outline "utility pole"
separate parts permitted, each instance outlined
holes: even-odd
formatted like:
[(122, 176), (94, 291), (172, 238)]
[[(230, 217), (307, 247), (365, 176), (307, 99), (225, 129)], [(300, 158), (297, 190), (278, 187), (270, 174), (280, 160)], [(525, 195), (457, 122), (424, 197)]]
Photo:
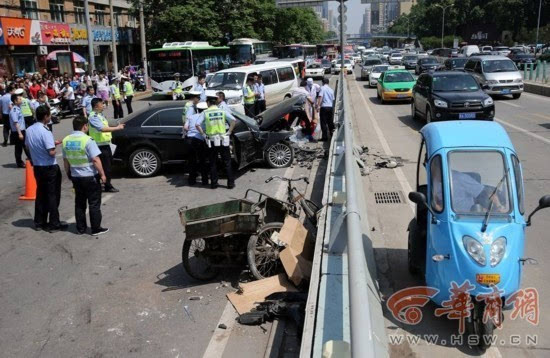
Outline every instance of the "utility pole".
[(345, 25), (344, 23), (345, 13), (345, 9), (344, 0), (340, 0), (340, 48), (341, 52), (340, 55), (341, 67), (340, 71), (343, 72), (344, 70), (344, 58), (345, 60), (344, 51), (344, 46), (345, 40), (344, 42), (345, 37), (344, 30)]
[(140, 34), (141, 54), (143, 66), (144, 80), (147, 90), (150, 89), (148, 69), (147, 56), (146, 49), (145, 26), (143, 6), (143, 2), (141, 0), (140, 3), (139, 8)]
[(540, 21), (541, 14), (542, 0), (539, 0), (538, 20), (537, 25), (536, 37), (535, 46), (535, 56), (536, 56), (538, 48), (539, 33)]
[(84, 7), (86, 19), (86, 23), (87, 39), (88, 45), (89, 65), (88, 70), (90, 74), (91, 75), (95, 69), (95, 61), (93, 47), (93, 35), (90, 20), (89, 6), (89, 2), (88, 0), (84, 0)]
[(452, 7), (454, 4), (452, 2), (445, 6), (444, 6), (440, 4), (435, 4), (435, 6), (441, 8), (443, 11), (442, 25), (441, 44), (442, 49), (444, 46), (444, 31), (445, 15), (446, 9)]
[(118, 65), (116, 44), (116, 40), (114, 26), (114, 17), (113, 4), (113, 0), (109, 0), (110, 14), (111, 38), (112, 36), (111, 43), (112, 48), (113, 66), (113, 71), (116, 77), (118, 74)]

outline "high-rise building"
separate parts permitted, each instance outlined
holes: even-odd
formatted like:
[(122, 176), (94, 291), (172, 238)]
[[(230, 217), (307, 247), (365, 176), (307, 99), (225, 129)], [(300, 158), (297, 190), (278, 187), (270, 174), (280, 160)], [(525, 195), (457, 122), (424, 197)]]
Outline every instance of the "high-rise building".
[(360, 30), (360, 32), (362, 35), (371, 33), (371, 4), (367, 4), (363, 16), (363, 21)]
[(411, 10), (412, 6), (417, 4), (417, 0), (404, 0), (406, 1), (401, 1), (399, 5), (400, 5), (400, 15), (407, 14), (409, 14)]

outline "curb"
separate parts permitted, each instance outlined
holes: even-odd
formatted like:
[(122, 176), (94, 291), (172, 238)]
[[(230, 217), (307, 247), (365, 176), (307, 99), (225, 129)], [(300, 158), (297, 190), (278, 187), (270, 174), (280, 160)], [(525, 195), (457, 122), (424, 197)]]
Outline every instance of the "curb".
[(524, 82), (524, 91), (530, 93), (550, 97), (550, 86), (542, 84), (528, 82)]
[(134, 99), (139, 99), (139, 98), (151, 96), (153, 92), (152, 90), (147, 90), (142, 92), (138, 92), (134, 95)]

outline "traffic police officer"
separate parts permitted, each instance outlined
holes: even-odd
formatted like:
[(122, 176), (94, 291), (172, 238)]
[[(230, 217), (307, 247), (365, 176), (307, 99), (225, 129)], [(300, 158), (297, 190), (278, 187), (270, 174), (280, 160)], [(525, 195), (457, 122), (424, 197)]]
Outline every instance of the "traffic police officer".
[(26, 127), (24, 117), (20, 108), (23, 101), (22, 95), (23, 89), (19, 89), (12, 94), (11, 99), (13, 106), (10, 111), (9, 118), (11, 130), (11, 135), (10, 142), (15, 145), (14, 151), (16, 163), (19, 168), (25, 168), (25, 164), (22, 159), (22, 152), (24, 151), (29, 160), (31, 157), (25, 145), (25, 131)]
[(205, 110), (207, 104), (203, 102), (199, 102), (200, 92), (188, 92), (190, 99), (186, 104), (184, 111), (185, 115), (184, 122), (185, 144), (187, 149), (186, 151), (188, 156), (189, 172), (188, 183), (191, 187), (196, 184), (197, 172), (201, 171), (201, 180), (203, 185), (208, 185), (208, 168), (206, 164), (206, 159), (208, 151), (204, 138), (196, 127), (198, 120), (200, 116), (198, 107), (202, 105)]
[(132, 105), (132, 101), (134, 94), (134, 89), (131, 82), (127, 77), (123, 76), (122, 78), (123, 82), (123, 89), (125, 100), (125, 102), (127, 106), (128, 114), (134, 113), (133, 112)]
[(171, 87), (173, 100), (182, 99), (184, 98), (183, 91), (183, 84), (180, 80), (180, 74), (175, 72), (175, 76), (174, 74), (175, 79)]
[(113, 82), (110, 86), (110, 90), (113, 107), (114, 113), (114, 118), (116, 119), (121, 118), (125, 117), (124, 116), (121, 100), (122, 98), (119, 87), (120, 79), (121, 78), (117, 77), (115, 78), (114, 78)]
[(265, 91), (265, 87), (262, 80), (262, 75), (258, 74), (256, 79), (256, 83), (254, 85), (254, 90), (256, 97), (256, 109), (255, 114), (259, 114), (266, 110)]
[(92, 108), (91, 103), (93, 98), (97, 98), (95, 96), (95, 91), (93, 87), (94, 86), (88, 86), (86, 92), (85, 96), (82, 99), (82, 106), (84, 110), (84, 116), (87, 118), (92, 111)]
[(108, 232), (108, 228), (101, 227), (102, 214), (101, 213), (101, 183), (106, 181), (105, 175), (100, 158), (101, 152), (94, 140), (86, 134), (88, 131), (88, 119), (83, 116), (78, 116), (73, 119), (73, 132), (63, 139), (63, 149), (64, 167), (68, 177), (72, 180), (75, 193), (75, 213), (76, 225), (78, 234), (85, 234), (87, 229), (86, 214), (86, 209), (89, 205), (89, 213), (91, 230), (91, 234), (95, 236)]
[(56, 143), (52, 134), (46, 125), (51, 119), (49, 107), (45, 106), (39, 106), (35, 111), (37, 122), (27, 129), (25, 144), (32, 156), (34, 176), (36, 180), (37, 186), (35, 205), (34, 223), (36, 231), (45, 230), (52, 232), (67, 229), (68, 225), (60, 222), (58, 208), (60, 203), (61, 185), (61, 172), (56, 160)]
[(225, 100), (225, 93), (220, 91), (216, 93), (217, 97), (217, 106), (227, 112), (230, 112), (230, 108), (227, 104)]
[(247, 82), (244, 88), (243, 89), (243, 98), (244, 104), (245, 114), (250, 117), (253, 118), (255, 117), (255, 93), (253, 89), (254, 85), (254, 81), (253, 77), (248, 77)]
[(22, 98), (21, 107), (20, 105), (21, 112), (24, 118), (26, 128), (30, 127), (35, 122), (34, 120), (34, 116), (33, 111), (31, 107), (30, 102), (28, 98), (26, 98), (25, 93), (23, 89), (19, 89), (17, 93), (21, 93)]
[[(211, 188), (214, 189), (218, 187), (218, 181), (217, 164), (218, 154), (222, 158), (227, 174), (227, 186), (230, 190), (235, 187), (234, 178), (231, 165), (231, 157), (229, 145), (229, 139), (236, 123), (235, 118), (229, 113), (220, 109), (216, 106), (217, 97), (207, 97), (208, 109), (201, 113), (196, 124), (197, 129), (204, 138), (206, 136), (207, 143), (210, 148), (210, 172)], [(226, 130), (226, 122), (230, 125), (229, 130)]]
[(205, 86), (205, 76), (203, 75), (199, 75), (197, 81), (197, 83), (193, 86), (192, 90), (200, 93), (200, 102), (205, 102), (207, 98), (206, 99), (206, 94), (204, 86)]
[(115, 127), (110, 127), (107, 120), (103, 114), (104, 105), (102, 100), (98, 98), (94, 98), (91, 103), (92, 105), (92, 111), (89, 116), (89, 134), (92, 139), (94, 139), (102, 154), (99, 155), (106, 178), (104, 185), (104, 191), (116, 193), (120, 190), (113, 187), (111, 183), (111, 177), (112, 153), (110, 145), (111, 145), (112, 132), (124, 129), (125, 124), (119, 124)]

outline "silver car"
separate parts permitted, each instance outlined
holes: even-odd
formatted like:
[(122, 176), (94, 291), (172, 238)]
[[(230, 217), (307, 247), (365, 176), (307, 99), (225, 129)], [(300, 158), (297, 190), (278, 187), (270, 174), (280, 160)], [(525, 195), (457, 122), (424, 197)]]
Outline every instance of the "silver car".
[(512, 60), (506, 57), (500, 56), (482, 56), (470, 58), (465, 65), (464, 70), (472, 74), (481, 85), (485, 92), (491, 95), (512, 95), (514, 99), (520, 98), (524, 88), (522, 75)]
[(371, 70), (373, 66), (383, 64), (383, 63), (382, 59), (370, 57), (366, 59), (362, 65), (361, 70), (361, 80), (363, 81), (368, 80)]
[(378, 82), (378, 80), (382, 73), (388, 70), (390, 66), (388, 65), (375, 65), (377, 66), (373, 66), (369, 76), (369, 87), (376, 87)]

